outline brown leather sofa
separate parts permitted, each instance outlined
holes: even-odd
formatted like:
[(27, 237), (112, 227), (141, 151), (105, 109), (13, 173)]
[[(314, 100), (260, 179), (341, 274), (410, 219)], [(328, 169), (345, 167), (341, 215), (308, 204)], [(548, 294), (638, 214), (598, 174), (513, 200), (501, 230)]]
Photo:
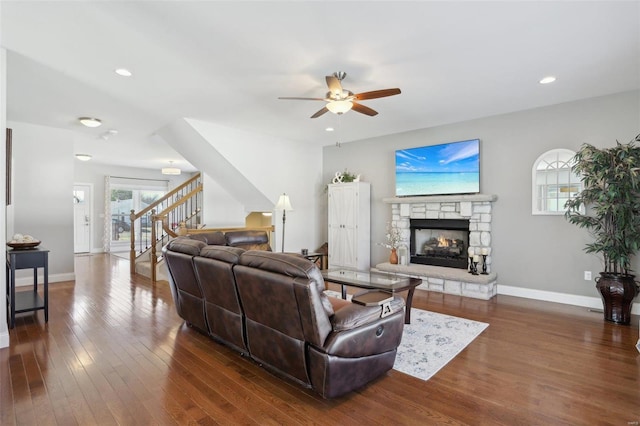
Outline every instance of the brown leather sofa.
[(229, 231), (225, 233), (219, 231), (200, 233), (189, 235), (190, 238), (203, 241), (209, 245), (225, 245), (233, 247), (239, 247), (248, 250), (257, 250), (272, 251), (267, 233), (265, 231), (253, 230), (243, 230), (239, 231)]
[(300, 256), (221, 245), (211, 245), (192, 238), (180, 237), (173, 240), (163, 248), (172, 292), (178, 313), (191, 326), (247, 356), (271, 371), (316, 391), (326, 398), (336, 397), (361, 387), (393, 368), (404, 325), (404, 299), (396, 296), (391, 303), (391, 314), (381, 319), (381, 306), (364, 306), (327, 297), (323, 292), (325, 287), (321, 273), (315, 264)]

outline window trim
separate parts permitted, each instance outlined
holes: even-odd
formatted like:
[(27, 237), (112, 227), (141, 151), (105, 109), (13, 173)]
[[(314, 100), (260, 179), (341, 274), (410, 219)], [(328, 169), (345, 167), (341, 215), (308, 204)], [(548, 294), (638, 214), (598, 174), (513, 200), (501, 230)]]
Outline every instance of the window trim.
[[(564, 148), (555, 148), (542, 153), (535, 161), (532, 166), (531, 183), (531, 200), (532, 202), (531, 207), (532, 215), (563, 216), (567, 210), (555, 211), (538, 209), (538, 200), (537, 191), (538, 187), (537, 183), (538, 171), (538, 165), (547, 158), (552, 155), (558, 156), (561, 154), (568, 154), (572, 159), (576, 152), (572, 150)], [(569, 184), (573, 183), (570, 179)], [(577, 183), (582, 184), (579, 180)], [(555, 170), (561, 170), (560, 168)]]

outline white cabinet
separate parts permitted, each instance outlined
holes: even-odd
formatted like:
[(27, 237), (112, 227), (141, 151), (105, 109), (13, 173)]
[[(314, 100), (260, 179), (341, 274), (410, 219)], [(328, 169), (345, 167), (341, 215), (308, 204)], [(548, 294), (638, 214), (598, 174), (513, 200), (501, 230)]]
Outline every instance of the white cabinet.
[(370, 184), (366, 182), (354, 182), (350, 183), (332, 184), (328, 185), (328, 264), (329, 268), (335, 268), (342, 267), (363, 270), (370, 270)]

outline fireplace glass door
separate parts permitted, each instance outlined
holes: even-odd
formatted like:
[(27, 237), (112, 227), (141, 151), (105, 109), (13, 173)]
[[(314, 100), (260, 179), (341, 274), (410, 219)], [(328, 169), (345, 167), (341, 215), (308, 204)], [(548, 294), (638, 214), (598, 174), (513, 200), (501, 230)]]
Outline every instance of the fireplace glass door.
[(469, 220), (450, 220), (440, 219), (436, 220), (420, 219), (411, 221), (411, 262), (430, 265), (452, 267), (466, 269), (468, 265), (467, 252), (469, 245)]

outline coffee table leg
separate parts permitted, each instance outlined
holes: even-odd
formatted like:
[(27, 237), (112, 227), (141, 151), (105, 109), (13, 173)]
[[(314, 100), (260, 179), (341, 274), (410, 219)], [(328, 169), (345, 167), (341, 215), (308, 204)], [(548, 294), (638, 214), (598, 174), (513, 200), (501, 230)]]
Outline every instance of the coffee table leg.
[(342, 299), (346, 300), (347, 298), (346, 288), (345, 285), (341, 285), (341, 291)]
[(410, 324), (411, 310), (412, 302), (413, 294), (414, 296), (415, 287), (413, 287), (409, 289), (407, 296), (406, 302), (405, 319), (405, 324)]

